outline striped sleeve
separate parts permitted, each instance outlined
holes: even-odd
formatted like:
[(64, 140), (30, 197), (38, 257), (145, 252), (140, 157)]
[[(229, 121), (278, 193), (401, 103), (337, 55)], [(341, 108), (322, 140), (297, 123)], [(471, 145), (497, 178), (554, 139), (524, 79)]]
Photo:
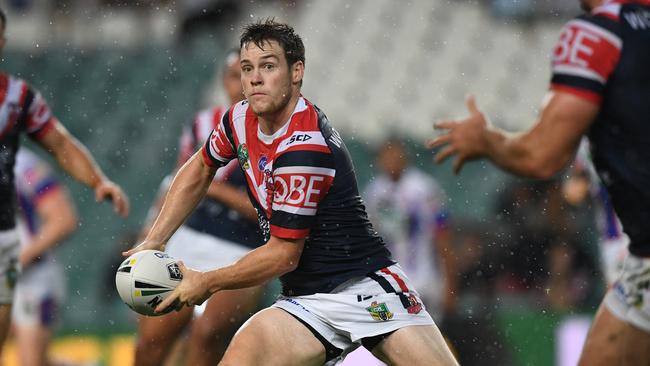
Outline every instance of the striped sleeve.
[(567, 23), (554, 50), (552, 62), (552, 75), (551, 89), (571, 93), (580, 97), (600, 104), (607, 81), (619, 62), (622, 44), (618, 22), (610, 16), (598, 15), (579, 17)]
[(319, 205), (325, 197), (333, 183), (336, 172), (333, 155), (328, 152), (314, 150), (298, 150), (288, 151), (276, 158), (273, 167), (273, 186), (274, 192), (272, 200), (272, 212), (270, 224), (270, 232), (272, 236), (291, 239), (299, 239), (307, 237), (315, 220)]
[(25, 129), (29, 136), (38, 139), (45, 135), (46, 132), (53, 126), (56, 119), (47, 103), (40, 93), (34, 90), (26, 84), (25, 85), (23, 111), (20, 117)]
[(236, 157), (232, 132), (230, 122), (230, 118), (231, 110), (225, 113), (220, 121), (207, 139), (202, 149), (202, 156), (206, 164), (215, 168), (220, 168)]

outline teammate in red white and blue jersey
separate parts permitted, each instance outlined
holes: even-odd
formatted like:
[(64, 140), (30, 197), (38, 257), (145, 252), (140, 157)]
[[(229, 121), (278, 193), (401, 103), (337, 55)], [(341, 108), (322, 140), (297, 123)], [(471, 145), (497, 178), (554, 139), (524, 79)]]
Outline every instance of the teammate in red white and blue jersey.
[(581, 4), (588, 13), (568, 22), (564, 28), (553, 54), (551, 88), (538, 121), (528, 132), (510, 134), (488, 125), (487, 119), (478, 109), (473, 98), (467, 99), (471, 117), (461, 120), (440, 121), (435, 127), (449, 131), (429, 142), (430, 147), (444, 146), (437, 156), (438, 162), (456, 154), (455, 171), (459, 171), (465, 161), (478, 158), (488, 158), (504, 169), (520, 175), (541, 178), (551, 177), (567, 165), (575, 153), (583, 135), (589, 136), (594, 164), (630, 241), (629, 250), (621, 275), (603, 301), (584, 347), (580, 365), (634, 365), (650, 363), (650, 243), (650, 123), (650, 0), (581, 0)]
[[(108, 199), (113, 201), (115, 212), (125, 217), (129, 209), (128, 199), (119, 186), (110, 181), (104, 174), (85, 147), (71, 135), (52, 113), (44, 98), (25, 81), (0, 71), (0, 253), (0, 328), (0, 351), (5, 339), (9, 324), (16, 276), (20, 269), (18, 262), (19, 236), (16, 226), (16, 210), (17, 206), (14, 169), (15, 161), (21, 135), (25, 134), (40, 145), (56, 159), (60, 167), (77, 180), (95, 191), (97, 201)], [(4, 47), (6, 40), (4, 36), (7, 22), (4, 12), (0, 8), (0, 50)]]
[(457, 364), (417, 293), (370, 224), (359, 194), (351, 159), (339, 134), (332, 128), (323, 112), (300, 94), (305, 69), (304, 44), (289, 25), (267, 20), (246, 26), (240, 44), (242, 84), (247, 99), (232, 106), (205, 144), (180, 170), (173, 182), (158, 218), (142, 244), (123, 254), (128, 255), (143, 249), (161, 248), (202, 196), (217, 168), (236, 158), (246, 176), (250, 198), (257, 210), (266, 244), (251, 251), (234, 264), (207, 272), (196, 272), (179, 263), (184, 276), (183, 281), (158, 307), (159, 311), (171, 306), (191, 305), (202, 302), (215, 292), (257, 285), (275, 277), (280, 277), (284, 293), (274, 305), (257, 313), (242, 326), (231, 342), (222, 361), (221, 365), (298, 364), (334, 364), (348, 352), (361, 345), (389, 364), (453, 365)]

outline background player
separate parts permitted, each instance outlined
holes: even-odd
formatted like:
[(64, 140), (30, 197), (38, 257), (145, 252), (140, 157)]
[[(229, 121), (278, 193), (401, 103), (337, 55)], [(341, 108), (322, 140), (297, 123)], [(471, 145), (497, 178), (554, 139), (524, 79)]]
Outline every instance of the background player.
[(381, 173), (372, 180), (366, 189), (364, 197), (369, 216), (380, 235), (384, 238), (394, 258), (402, 267), (420, 293), (429, 312), (437, 322), (441, 322), (443, 313), (453, 310), (455, 302), (455, 284), (456, 278), (449, 231), (448, 212), (445, 206), (446, 196), (436, 181), (429, 175), (410, 164), (407, 148), (402, 140), (394, 138), (383, 142), (378, 150), (377, 159)]
[(581, 5), (590, 13), (572, 20), (565, 26), (553, 56), (553, 75), (551, 91), (544, 104), (539, 120), (529, 131), (518, 134), (509, 134), (488, 125), (486, 117), (479, 111), (473, 98), (468, 99), (469, 117), (463, 120), (438, 122), (435, 126), (448, 132), (429, 142), (429, 147), (444, 146), (436, 157), (437, 162), (456, 154), (454, 169), (457, 173), (467, 159), (488, 158), (502, 168), (520, 175), (547, 179), (567, 165), (576, 151), (583, 135), (588, 134), (594, 154), (594, 163), (607, 189), (626, 233), (630, 239), (629, 254), (619, 279), (608, 292), (597, 314), (583, 351), (580, 365), (634, 365), (650, 363), (650, 280), (650, 232), (647, 225), (650, 220), (650, 126), (647, 122), (650, 111), (650, 67), (650, 29), (646, 22), (650, 15), (650, 1), (620, 1), (582, 0)]
[[(16, 227), (16, 196), (14, 178), (14, 170), (15, 156), (18, 148), (20, 135), (25, 133), (45, 149), (52, 154), (62, 168), (75, 179), (94, 190), (97, 202), (107, 198), (113, 201), (115, 212), (124, 217), (128, 214), (129, 207), (128, 200), (120, 188), (108, 179), (97, 165), (85, 147), (74, 138), (53, 115), (49, 107), (41, 95), (22, 80), (0, 72), (0, 95), (4, 96), (0, 103), (0, 248), (3, 252), (0, 256), (0, 347), (4, 342), (10, 320), (16, 274), (19, 269), (18, 263), (19, 239)], [(4, 47), (6, 40), (4, 36), (6, 25), (6, 16), (0, 9), (0, 50)]]
[[(257, 216), (245, 191), (246, 179), (240, 168), (234, 162), (219, 170), (208, 191), (207, 196), (169, 241), (166, 250), (172, 257), (197, 270), (206, 271), (227, 265), (239, 259), (249, 251), (263, 243), (257, 224)], [(214, 365), (218, 363), (235, 329), (253, 313), (260, 298), (262, 287), (256, 287), (222, 292), (211, 297), (201, 315), (192, 321), (185, 365)], [(193, 312), (192, 306), (158, 317), (140, 317), (136, 353), (136, 365), (162, 365), (174, 342), (192, 318)], [(205, 142), (229, 107), (224, 105), (199, 112), (188, 127), (184, 129), (179, 148), (179, 168)], [(223, 72), (223, 89), (232, 105), (243, 98), (240, 76), (239, 49), (227, 52)], [(164, 187), (154, 214), (158, 212), (168, 187)]]
[(349, 155), (339, 135), (330, 125), (323, 113), (300, 95), (304, 72), (304, 44), (288, 25), (269, 20), (245, 27), (240, 43), (242, 79), (246, 101), (238, 103), (230, 109), (203, 148), (180, 169), (172, 184), (161, 212), (144, 242), (124, 255), (145, 249), (162, 247), (205, 192), (217, 168), (236, 158), (247, 175), (249, 192), (257, 209), (266, 244), (252, 251), (233, 264), (210, 272), (196, 272), (179, 263), (185, 278), (169, 297), (158, 306), (159, 311), (177, 302), (176, 306), (200, 304), (214, 292), (258, 285), (280, 275), (284, 294), (273, 306), (256, 314), (236, 333), (221, 363), (225, 365), (293, 364), (322, 364), (336, 359), (341, 353), (362, 343), (381, 359), (392, 364), (456, 364), (440, 333), (401, 269), (392, 260), (380, 237), (375, 235), (362, 205)]
[(21, 147), (16, 157), (15, 175), (19, 206), (19, 223), (21, 242), (19, 260), (22, 270), (17, 282), (12, 315), (19, 353), (20, 364), (24, 366), (35, 366), (48, 365), (47, 354), (48, 347), (65, 295), (65, 278), (61, 266), (57, 263), (53, 248), (77, 229), (77, 219), (74, 206), (66, 189), (60, 185), (49, 166), (26, 148)]

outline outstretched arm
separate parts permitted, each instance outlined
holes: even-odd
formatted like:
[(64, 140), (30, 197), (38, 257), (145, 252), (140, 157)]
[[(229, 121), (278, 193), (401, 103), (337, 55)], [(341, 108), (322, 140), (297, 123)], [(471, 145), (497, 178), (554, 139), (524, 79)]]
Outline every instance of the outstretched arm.
[(587, 131), (599, 110), (599, 106), (593, 102), (565, 92), (551, 92), (535, 125), (528, 131), (521, 133), (509, 133), (489, 125), (486, 117), (477, 107), (473, 97), (469, 97), (467, 101), (470, 116), (464, 119), (437, 122), (434, 126), (447, 132), (428, 142), (428, 148), (443, 147), (436, 157), (436, 162), (440, 163), (450, 156), (457, 155), (454, 165), (455, 174), (460, 171), (465, 161), (481, 158), (487, 158), (503, 169), (515, 174), (535, 178), (548, 179), (564, 167), (574, 155), (583, 134)]
[(162, 311), (173, 304), (177, 306), (190, 306), (200, 304), (216, 292), (223, 290), (237, 289), (256, 286), (294, 270), (298, 265), (304, 246), (305, 239), (287, 239), (271, 236), (270, 240), (264, 245), (253, 250), (231, 265), (207, 272), (198, 272), (185, 267), (183, 263), (179, 261), (179, 266), (183, 274), (183, 280), (175, 290), (157, 307), (155, 311)]
[(62, 124), (55, 120), (52, 120), (53, 126), (41, 137), (37, 141), (40, 145), (53, 155), (61, 167), (71, 176), (85, 185), (95, 190), (95, 195), (98, 202), (103, 201), (106, 197), (113, 201), (115, 212), (124, 217), (128, 216), (129, 208), (129, 202), (127, 197), (122, 191), (120, 187), (108, 179), (103, 173), (98, 165), (83, 144), (82, 144), (68, 132)]
[(136, 247), (122, 254), (128, 256), (133, 254), (138, 251), (146, 249), (154, 249), (161, 250), (169, 239), (196, 206), (206, 193), (208, 187), (214, 176), (216, 169), (207, 165), (201, 155), (201, 149), (182, 166), (174, 178), (167, 194), (161, 210), (143, 243)]

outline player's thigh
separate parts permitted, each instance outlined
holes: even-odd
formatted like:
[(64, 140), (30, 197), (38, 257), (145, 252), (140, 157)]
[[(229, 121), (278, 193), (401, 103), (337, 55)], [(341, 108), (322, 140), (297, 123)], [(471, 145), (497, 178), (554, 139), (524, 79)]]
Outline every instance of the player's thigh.
[(616, 317), (609, 311), (605, 305), (601, 305), (595, 317), (591, 328), (585, 342), (579, 363), (580, 366), (619, 365), (622, 363), (622, 359), (624, 348), (626, 323)]
[(234, 331), (234, 327), (241, 323), (250, 317), (255, 310), (261, 297), (263, 287), (257, 287), (219, 292), (210, 297), (206, 305), (205, 310), (198, 319), (195, 320), (192, 326), (192, 337), (213, 337), (227, 332)]
[(434, 365), (439, 366), (458, 365), (439, 330), (435, 325), (415, 325), (402, 328), (397, 330), (377, 345), (371, 352), (381, 360), (389, 365)]
[(193, 314), (193, 309), (190, 307), (183, 307), (179, 312), (173, 311), (164, 315), (154, 317), (144, 316), (139, 316), (138, 327), (138, 348), (153, 346), (171, 345), (191, 319)]
[(600, 308), (595, 318), (591, 329), (585, 343), (579, 363), (580, 366), (633, 365), (650, 365), (650, 333), (640, 329), (618, 318), (603, 304)]
[(319, 340), (312, 334), (310, 330), (288, 313), (283, 310), (275, 308), (268, 308), (259, 312), (249, 319), (238, 331), (229, 346), (220, 365), (224, 366), (239, 365), (263, 365), (268, 366), (283, 365), (322, 365), (325, 361), (325, 349)]
[(20, 363), (23, 366), (38, 366), (46, 364), (47, 347), (52, 335), (52, 329), (38, 325), (36, 326), (17, 326), (15, 329), (16, 338), (19, 351)]

